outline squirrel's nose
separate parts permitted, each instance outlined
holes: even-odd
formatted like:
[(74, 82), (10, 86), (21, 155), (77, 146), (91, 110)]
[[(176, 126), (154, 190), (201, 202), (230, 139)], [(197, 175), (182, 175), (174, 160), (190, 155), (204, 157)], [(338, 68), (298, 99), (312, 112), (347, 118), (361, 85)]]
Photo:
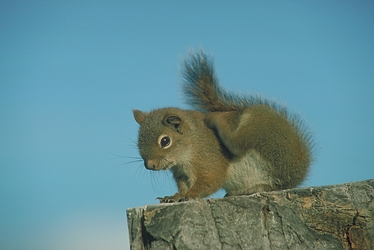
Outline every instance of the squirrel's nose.
[(144, 161), (144, 165), (146, 169), (151, 170), (155, 170), (156, 166), (155, 165), (153, 162), (154, 161), (148, 160), (149, 161), (145, 160)]

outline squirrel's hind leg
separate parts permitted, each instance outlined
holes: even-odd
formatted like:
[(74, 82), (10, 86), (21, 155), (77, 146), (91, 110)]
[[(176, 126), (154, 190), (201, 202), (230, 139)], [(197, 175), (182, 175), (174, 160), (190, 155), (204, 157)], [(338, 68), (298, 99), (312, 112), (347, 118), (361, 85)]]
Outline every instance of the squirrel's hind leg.
[(244, 113), (240, 111), (231, 111), (227, 112), (214, 112), (208, 113), (205, 117), (205, 124), (216, 132), (219, 137), (228, 150), (235, 156), (241, 156), (245, 154), (248, 150), (250, 143), (248, 136), (248, 128), (243, 128), (247, 124), (247, 120), (251, 117), (249, 113)]

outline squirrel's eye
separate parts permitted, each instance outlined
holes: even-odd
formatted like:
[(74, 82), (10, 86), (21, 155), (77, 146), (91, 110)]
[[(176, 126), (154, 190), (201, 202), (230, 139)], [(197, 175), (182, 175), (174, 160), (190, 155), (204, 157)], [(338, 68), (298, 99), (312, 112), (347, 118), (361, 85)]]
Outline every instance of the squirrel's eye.
[(171, 139), (167, 136), (165, 136), (161, 138), (160, 142), (160, 146), (163, 148), (168, 148), (171, 144)]

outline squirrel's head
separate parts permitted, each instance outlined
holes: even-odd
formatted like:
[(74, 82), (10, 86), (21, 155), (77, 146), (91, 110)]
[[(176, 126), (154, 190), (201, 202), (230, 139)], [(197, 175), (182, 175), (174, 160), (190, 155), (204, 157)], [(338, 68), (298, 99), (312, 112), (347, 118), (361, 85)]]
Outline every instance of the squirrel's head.
[(187, 141), (187, 136), (188, 125), (183, 117), (183, 112), (185, 111), (175, 108), (164, 108), (162, 109), (155, 110), (148, 113), (137, 110), (133, 110), (133, 114), (136, 121), (140, 126), (138, 137), (138, 147), (141, 157), (143, 158), (145, 167), (150, 170), (166, 170), (171, 168), (176, 165), (180, 164), (180, 162), (188, 152)]

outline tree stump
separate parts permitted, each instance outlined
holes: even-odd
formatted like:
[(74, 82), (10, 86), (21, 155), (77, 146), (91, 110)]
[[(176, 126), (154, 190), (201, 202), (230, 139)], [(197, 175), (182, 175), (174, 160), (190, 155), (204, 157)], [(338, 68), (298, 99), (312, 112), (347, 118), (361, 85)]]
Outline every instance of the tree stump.
[(374, 179), (360, 182), (319, 187), (301, 188), (270, 192), (262, 192), (247, 196), (239, 196), (216, 199), (206, 199), (169, 204), (152, 205), (128, 209), (127, 212), (131, 249), (269, 249), (273, 250), (278, 249), (374, 249)]

